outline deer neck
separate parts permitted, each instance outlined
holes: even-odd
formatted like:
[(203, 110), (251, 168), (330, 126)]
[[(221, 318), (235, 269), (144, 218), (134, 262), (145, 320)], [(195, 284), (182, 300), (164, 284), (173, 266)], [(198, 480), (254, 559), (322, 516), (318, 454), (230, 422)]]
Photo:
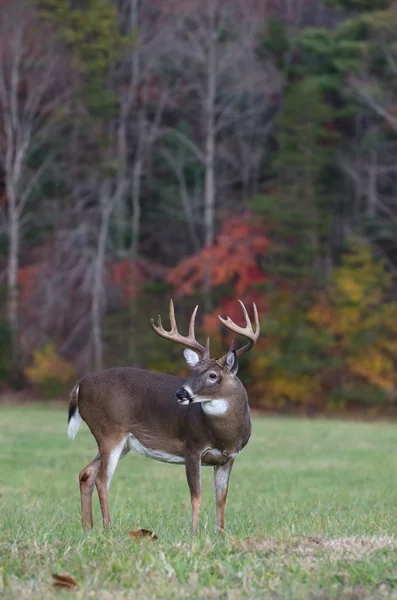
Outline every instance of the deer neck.
[(211, 432), (214, 439), (222, 449), (227, 448), (234, 452), (240, 450), (240, 444), (244, 445), (249, 437), (251, 429), (251, 424), (250, 411), (246, 392), (241, 382), (237, 380), (235, 388), (228, 393), (213, 399), (201, 403), (201, 407), (206, 419), (207, 425)]

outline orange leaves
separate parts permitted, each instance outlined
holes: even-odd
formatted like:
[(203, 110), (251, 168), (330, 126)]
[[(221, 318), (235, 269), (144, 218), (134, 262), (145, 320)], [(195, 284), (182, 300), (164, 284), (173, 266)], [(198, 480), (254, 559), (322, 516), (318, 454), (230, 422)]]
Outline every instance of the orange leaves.
[(309, 308), (307, 316), (308, 320), (322, 327), (327, 328), (331, 328), (334, 321), (334, 313), (331, 307), (327, 305), (324, 301), (320, 301)]
[(213, 246), (205, 249), (183, 261), (169, 272), (167, 279), (174, 287), (177, 296), (190, 295), (203, 289), (208, 281), (212, 288), (220, 286), (229, 286), (233, 290), (228, 297), (224, 298), (216, 310), (204, 318), (204, 330), (208, 333), (212, 333), (220, 329), (218, 314), (229, 315), (236, 323), (242, 320), (241, 309), (236, 301), (236, 297), (246, 302), (249, 310), (251, 301), (256, 301), (260, 313), (263, 312), (265, 301), (263, 293), (258, 292), (257, 285), (266, 282), (266, 274), (261, 266), (261, 260), (270, 243), (264, 232), (263, 226), (256, 224), (249, 213), (240, 217), (235, 216), (228, 219), (223, 225)]
[(175, 287), (177, 295), (190, 295), (202, 287), (208, 277), (211, 287), (223, 285), (234, 285), (235, 292), (238, 297), (244, 297), (254, 284), (261, 283), (266, 280), (265, 274), (260, 267), (260, 260), (269, 245), (269, 241), (264, 233), (263, 228), (255, 225), (248, 214), (243, 217), (233, 217), (225, 222), (218, 236), (214, 245), (184, 260), (168, 273), (167, 281)]

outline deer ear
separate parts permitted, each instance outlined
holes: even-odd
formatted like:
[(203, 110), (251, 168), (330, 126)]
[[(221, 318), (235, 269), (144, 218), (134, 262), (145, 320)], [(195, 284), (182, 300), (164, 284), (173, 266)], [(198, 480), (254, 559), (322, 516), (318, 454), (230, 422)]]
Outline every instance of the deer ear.
[(197, 365), (200, 360), (200, 358), (198, 354), (194, 351), (186, 348), (183, 352), (186, 361), (189, 366), (193, 368), (193, 367)]
[(224, 369), (225, 368), (233, 375), (237, 374), (238, 370), (238, 362), (236, 353), (234, 350), (230, 350), (226, 356), (225, 365)]

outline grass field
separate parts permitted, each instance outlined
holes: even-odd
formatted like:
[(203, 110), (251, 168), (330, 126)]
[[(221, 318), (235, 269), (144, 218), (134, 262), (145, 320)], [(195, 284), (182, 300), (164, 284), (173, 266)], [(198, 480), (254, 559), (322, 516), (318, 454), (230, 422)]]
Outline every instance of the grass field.
[[(255, 418), (253, 438), (234, 466), (226, 515), (227, 534), (221, 539), (215, 534), (211, 468), (203, 469), (204, 499), (199, 537), (193, 540), (190, 534), (190, 511), (183, 466), (164, 464), (131, 454), (121, 461), (112, 483), (109, 499), (114, 526), (107, 532), (102, 531), (97, 499), (95, 497), (95, 529), (87, 534), (81, 531), (77, 474), (95, 453), (94, 441), (84, 424), (74, 442), (66, 438), (66, 410), (40, 407), (0, 408), (0, 597), (42, 599), (62, 597), (110, 599), (135, 598), (231, 598), (300, 599), (397, 598), (397, 424), (375, 424), (266, 418)], [(78, 590), (65, 591), (52, 587), (52, 573), (70, 573), (79, 584)], [(130, 538), (126, 532), (140, 527), (151, 529), (158, 535), (158, 540)]]

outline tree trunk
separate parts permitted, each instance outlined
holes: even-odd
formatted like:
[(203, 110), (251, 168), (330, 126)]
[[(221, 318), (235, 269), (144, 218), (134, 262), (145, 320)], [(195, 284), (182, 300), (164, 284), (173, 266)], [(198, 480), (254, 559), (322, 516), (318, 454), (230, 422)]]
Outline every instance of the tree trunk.
[[(121, 112), (120, 121), (117, 131), (117, 144), (118, 180), (118, 185), (126, 179), (128, 152), (127, 127), (127, 111), (126, 107), (121, 106), (120, 111)], [(128, 211), (125, 203), (119, 202), (116, 208), (115, 223), (116, 229), (115, 234), (117, 251), (122, 251), (125, 247), (126, 224), (128, 223), (127, 214)]]
[(138, 253), (140, 234), (141, 212), (140, 196), (141, 190), (142, 162), (142, 157), (139, 147), (133, 164), (132, 183), (132, 208), (133, 212), (132, 219), (132, 232), (131, 255), (132, 260), (136, 261), (138, 257)]
[(377, 203), (377, 156), (375, 151), (371, 151), (371, 163), (368, 169), (368, 181), (367, 204), (367, 214), (369, 217), (373, 217), (376, 215)]
[(9, 197), (9, 229), (8, 233), (9, 237), (9, 244), (7, 274), (8, 298), (8, 320), (11, 337), (11, 367), (13, 376), (17, 376), (18, 364), (18, 280), (19, 258), (19, 222), (17, 213), (13, 199)]
[[(216, 4), (210, 1), (209, 6), (210, 32), (210, 44), (208, 60), (208, 74), (206, 108), (205, 106), (206, 118), (205, 163), (204, 206), (204, 225), (205, 229), (204, 238), (204, 244), (206, 248), (212, 246), (214, 242), (215, 228), (215, 145), (215, 112), (216, 90), (216, 49), (217, 35), (215, 19), (216, 17)], [(204, 284), (204, 307), (206, 311), (210, 311), (210, 293), (211, 287), (212, 265), (208, 262)]]
[(110, 213), (107, 208), (102, 210), (101, 219), (101, 224), (98, 238), (97, 251), (94, 268), (94, 276), (92, 302), (92, 330), (94, 358), (94, 366), (95, 370), (102, 370), (103, 366), (103, 353), (102, 330), (103, 299), (104, 289), (103, 282), (106, 244)]
[(104, 182), (101, 189), (100, 202), (101, 221), (97, 244), (97, 249), (94, 267), (94, 271), (91, 312), (92, 326), (92, 333), (94, 356), (94, 365), (96, 370), (101, 370), (103, 366), (102, 322), (105, 304), (104, 277), (104, 272), (106, 253), (106, 248), (110, 217), (119, 200), (123, 197), (126, 186), (125, 180), (119, 182), (112, 196), (110, 194), (110, 185), (109, 181)]
[(211, 23), (210, 46), (208, 60), (208, 71), (207, 94), (206, 105), (205, 109), (206, 115), (205, 165), (205, 194), (204, 203), (205, 247), (211, 246), (214, 241), (215, 199), (215, 183), (214, 172), (215, 150), (215, 111), (216, 89), (216, 41), (215, 12), (215, 6), (210, 3), (210, 17)]

